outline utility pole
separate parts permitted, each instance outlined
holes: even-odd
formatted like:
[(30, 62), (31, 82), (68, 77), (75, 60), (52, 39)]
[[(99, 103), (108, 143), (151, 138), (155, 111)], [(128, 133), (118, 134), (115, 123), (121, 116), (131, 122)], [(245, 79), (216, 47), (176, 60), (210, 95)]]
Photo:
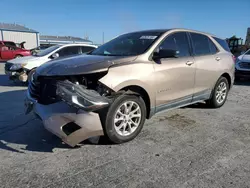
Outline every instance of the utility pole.
[(104, 31), (102, 35), (103, 45), (104, 43)]

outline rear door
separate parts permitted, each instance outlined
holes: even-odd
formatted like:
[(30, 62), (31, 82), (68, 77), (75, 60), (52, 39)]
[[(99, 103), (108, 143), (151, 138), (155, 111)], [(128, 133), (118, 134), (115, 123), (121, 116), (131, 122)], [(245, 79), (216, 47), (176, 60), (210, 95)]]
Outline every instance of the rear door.
[(219, 52), (217, 48), (210, 38), (207, 36), (199, 33), (195, 33), (189, 32), (191, 38), (193, 49), (193, 54), (196, 64), (195, 84), (193, 100), (204, 100), (209, 98), (213, 87), (218, 77), (219, 70), (218, 69), (218, 61), (220, 61)]
[(195, 70), (195, 63), (190, 51), (190, 47), (188, 39), (186, 32), (177, 32), (167, 36), (156, 50), (161, 49), (170, 49), (179, 51), (179, 54), (177, 58), (166, 58), (160, 59), (157, 63), (156, 61), (154, 65), (155, 71), (155, 86), (157, 90), (156, 93), (156, 108), (156, 112), (159, 111), (177, 106), (191, 102), (194, 90)]

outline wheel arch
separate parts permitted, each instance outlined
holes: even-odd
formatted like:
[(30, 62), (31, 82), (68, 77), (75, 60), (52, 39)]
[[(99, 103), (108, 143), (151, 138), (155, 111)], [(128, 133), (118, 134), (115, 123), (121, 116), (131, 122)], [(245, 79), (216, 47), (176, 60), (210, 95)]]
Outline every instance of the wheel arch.
[(146, 117), (148, 120), (151, 116), (151, 101), (150, 97), (148, 93), (143, 87), (136, 85), (130, 85), (125, 87), (124, 87), (119, 90), (120, 91), (124, 91), (128, 93), (129, 94), (135, 94), (141, 96), (145, 103), (146, 107)]
[(232, 82), (231, 77), (228, 73), (224, 73), (221, 75), (221, 77), (225, 77), (227, 79), (229, 86), (230, 89), (232, 86)]
[(23, 55), (21, 54), (15, 54), (15, 57), (19, 56), (23, 57)]

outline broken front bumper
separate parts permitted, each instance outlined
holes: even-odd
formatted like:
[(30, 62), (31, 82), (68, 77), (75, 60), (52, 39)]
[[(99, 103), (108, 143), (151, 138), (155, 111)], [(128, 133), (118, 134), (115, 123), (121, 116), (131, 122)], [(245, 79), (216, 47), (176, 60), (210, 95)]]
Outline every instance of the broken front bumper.
[(27, 93), (27, 97), (25, 101), (25, 105), (27, 109), (26, 114), (33, 110), (36, 115), (43, 121), (45, 128), (62, 139), (66, 143), (72, 147), (84, 140), (85, 140), (91, 137), (103, 135), (103, 131), (101, 121), (98, 113), (92, 112), (98, 109), (106, 107), (109, 103), (107, 98), (100, 96), (97, 92), (88, 90), (74, 84), (70, 82), (68, 83), (62, 82), (57, 85), (57, 93), (64, 101), (57, 102), (52, 104), (46, 105), (41, 104), (36, 101), (38, 100), (33, 98), (30, 91), (30, 86)]
[(10, 80), (18, 80), (24, 82), (26, 82), (28, 78), (28, 74), (27, 76), (26, 72), (22, 71), (24, 72), (9, 71), (5, 71), (5, 74), (8, 75)]
[(103, 135), (103, 131), (100, 119), (99, 114), (91, 112), (86, 112), (82, 110), (78, 110), (75, 108), (70, 106), (63, 102), (60, 102), (48, 105), (42, 105), (33, 101), (26, 99), (25, 103), (27, 108), (30, 108), (30, 105), (32, 105), (32, 109), (37, 116), (42, 120), (45, 128), (63, 140), (67, 144), (73, 147), (79, 143), (91, 137)]

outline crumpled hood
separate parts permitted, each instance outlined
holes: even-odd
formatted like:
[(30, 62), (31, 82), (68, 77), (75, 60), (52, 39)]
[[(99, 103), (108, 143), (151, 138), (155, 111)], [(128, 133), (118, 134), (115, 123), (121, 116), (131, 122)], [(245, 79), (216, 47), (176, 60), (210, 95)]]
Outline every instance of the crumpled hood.
[(116, 64), (121, 64), (121, 63), (133, 61), (137, 56), (127, 57), (109, 56), (87, 55), (80, 55), (76, 56), (54, 60), (42, 65), (35, 70), (39, 74), (37, 75), (48, 76), (54, 76), (73, 75), (86, 74), (88, 73), (99, 72), (103, 71), (108, 70), (109, 67)]
[(30, 56), (24, 56), (26, 57), (22, 57), (14, 59), (8, 61), (9, 63), (20, 64), (27, 63), (31, 61), (34, 62), (32, 61), (37, 61), (41, 58), (40, 57)]
[(245, 54), (241, 55), (237, 58), (242, 61), (250, 62), (250, 55), (243, 55)]

